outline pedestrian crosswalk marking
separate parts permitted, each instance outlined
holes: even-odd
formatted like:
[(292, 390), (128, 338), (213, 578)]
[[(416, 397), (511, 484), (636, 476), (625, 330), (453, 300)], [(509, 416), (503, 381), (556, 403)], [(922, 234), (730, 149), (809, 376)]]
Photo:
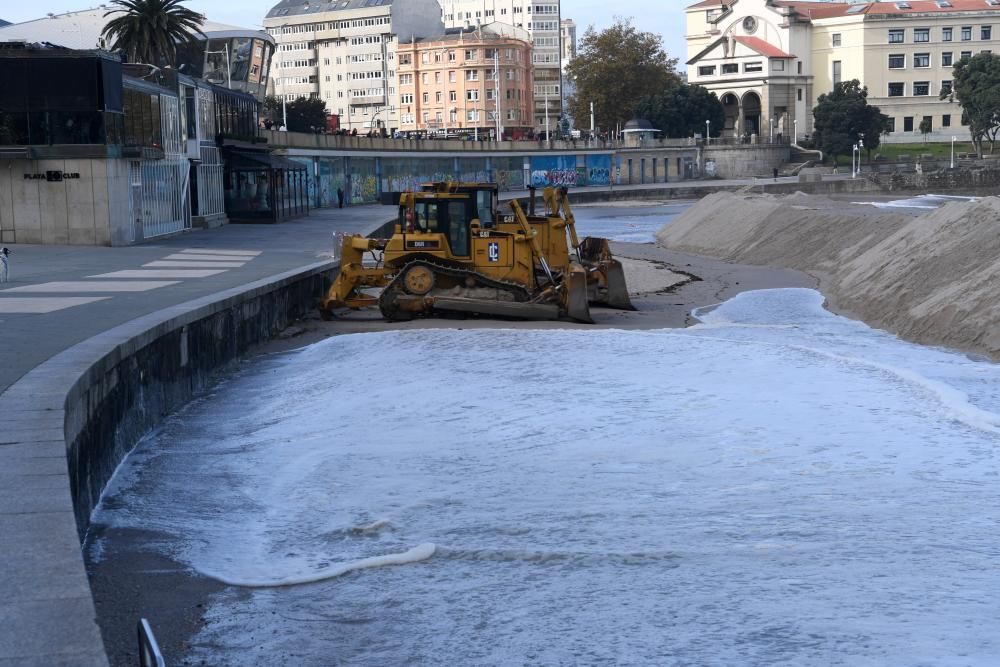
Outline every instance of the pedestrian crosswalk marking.
[(178, 278), (203, 278), (213, 276), (225, 272), (226, 269), (209, 270), (207, 269), (193, 269), (189, 270), (177, 269), (139, 269), (137, 270), (124, 270), (103, 274), (88, 276), (90, 278), (161, 278), (165, 279)]
[(179, 284), (179, 281), (84, 281), (59, 281), (0, 290), (0, 295), (12, 292), (19, 293), (87, 292), (98, 293), (129, 292), (143, 292), (168, 286)]
[(170, 261), (158, 260), (144, 264), (143, 267), (156, 268), (220, 268), (225, 269), (242, 267), (244, 263), (221, 262), (215, 261), (204, 262), (198, 261)]
[(171, 260), (215, 261), (246, 263), (254, 258), (228, 255), (189, 254), (182, 253), (178, 253), (167, 256), (161, 259)]
[(0, 314), (44, 314), (108, 299), (111, 297), (6, 297), (0, 299)]
[(221, 255), (227, 255), (235, 257), (246, 257), (249, 259), (260, 255), (262, 251), (236, 250), (224, 250), (202, 249), (186, 249), (180, 252), (194, 254)]

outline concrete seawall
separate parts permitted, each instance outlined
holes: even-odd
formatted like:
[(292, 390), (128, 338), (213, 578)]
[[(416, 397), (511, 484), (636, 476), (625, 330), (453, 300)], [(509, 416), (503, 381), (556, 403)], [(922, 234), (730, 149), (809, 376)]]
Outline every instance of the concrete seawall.
[(0, 576), (7, 597), (0, 606), (4, 630), (0, 635), (0, 664), (33, 665), (108, 665), (79, 545), (93, 507), (118, 464), (139, 440), (165, 416), (187, 402), (217, 374), (256, 343), (265, 342), (311, 308), (336, 270), (335, 262), (326, 261), (138, 318), (68, 349), (31, 371), (0, 396), (3, 434), (0, 444), (0, 501), (0, 532), (8, 541), (32, 547), (9, 560)]

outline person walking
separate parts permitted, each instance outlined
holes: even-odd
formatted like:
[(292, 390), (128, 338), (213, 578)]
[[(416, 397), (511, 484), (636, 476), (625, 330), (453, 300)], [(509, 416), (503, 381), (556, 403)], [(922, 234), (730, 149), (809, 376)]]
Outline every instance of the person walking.
[(342, 187), (338, 187), (337, 192), (338, 208), (343, 208), (344, 200), (344, 192)]

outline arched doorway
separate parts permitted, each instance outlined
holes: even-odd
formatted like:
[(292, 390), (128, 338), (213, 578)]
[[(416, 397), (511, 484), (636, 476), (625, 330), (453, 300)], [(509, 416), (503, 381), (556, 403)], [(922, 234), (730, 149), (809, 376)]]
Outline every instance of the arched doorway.
[(743, 116), (743, 121), (741, 131), (741, 135), (754, 134), (760, 135), (761, 121), (761, 100), (758, 94), (754, 92), (748, 92), (744, 94), (742, 102)]
[(720, 98), (724, 108), (725, 118), (725, 136), (731, 136), (736, 129), (737, 123), (739, 116), (739, 99), (734, 93), (726, 93)]

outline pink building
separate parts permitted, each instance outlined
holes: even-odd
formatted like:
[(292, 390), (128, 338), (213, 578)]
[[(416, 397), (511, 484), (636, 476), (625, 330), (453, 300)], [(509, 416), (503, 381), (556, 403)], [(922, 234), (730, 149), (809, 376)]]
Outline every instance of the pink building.
[(495, 23), (475, 29), (399, 44), (397, 50), (398, 66), (400, 131), (484, 138), (495, 137), (498, 131), (507, 138), (521, 138), (529, 134), (533, 125), (533, 87), (531, 63), (531, 46), (526, 32), (510, 26)]

